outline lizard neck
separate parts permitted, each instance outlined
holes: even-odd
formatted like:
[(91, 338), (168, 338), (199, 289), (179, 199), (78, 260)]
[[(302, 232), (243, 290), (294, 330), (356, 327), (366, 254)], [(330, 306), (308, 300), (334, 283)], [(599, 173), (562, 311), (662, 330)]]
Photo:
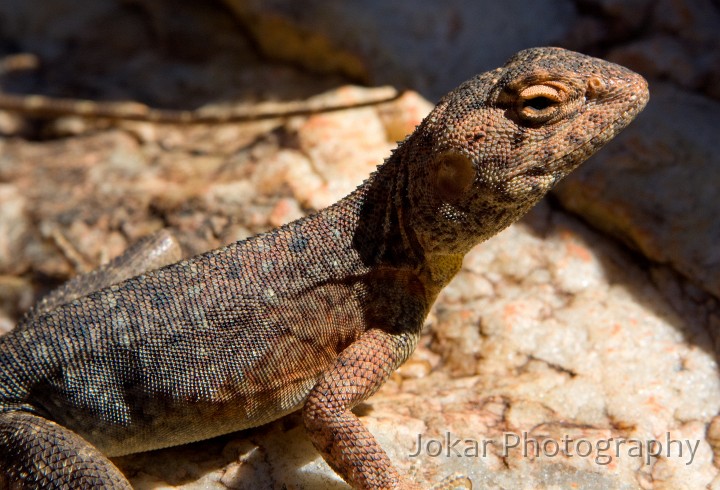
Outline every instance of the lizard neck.
[(347, 198), (356, 202), (357, 221), (353, 236), (353, 246), (358, 252), (363, 263), (370, 267), (381, 267), (386, 266), (394, 268), (415, 269), (421, 266), (425, 260), (425, 254), (407, 218), (410, 203), (408, 199), (409, 179), (407, 166), (401, 164), (400, 148), (359, 187)]
[(461, 268), (464, 253), (441, 254), (425, 251), (410, 220), (410, 213), (413, 207), (410, 197), (410, 177), (407, 166), (402, 160), (404, 153), (402, 144), (395, 153), (353, 193), (346, 198), (352, 205), (347, 207), (357, 209), (357, 220), (353, 235), (353, 247), (357, 250), (364, 265), (372, 268), (391, 269), (411, 273), (417, 277), (424, 286), (426, 299), (431, 305), (440, 291), (455, 275)]

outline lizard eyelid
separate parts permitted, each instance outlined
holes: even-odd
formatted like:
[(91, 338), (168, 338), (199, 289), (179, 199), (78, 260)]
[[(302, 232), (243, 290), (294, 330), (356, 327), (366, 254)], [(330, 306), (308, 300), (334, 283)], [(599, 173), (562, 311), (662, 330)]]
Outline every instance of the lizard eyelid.
[(521, 90), (518, 94), (516, 109), (519, 117), (526, 122), (537, 124), (546, 122), (555, 116), (560, 105), (564, 99), (564, 93), (559, 88), (549, 84), (536, 84)]

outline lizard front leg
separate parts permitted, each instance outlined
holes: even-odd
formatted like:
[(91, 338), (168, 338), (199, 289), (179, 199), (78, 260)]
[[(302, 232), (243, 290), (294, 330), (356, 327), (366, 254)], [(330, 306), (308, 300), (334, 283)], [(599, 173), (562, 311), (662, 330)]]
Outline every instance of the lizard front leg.
[(130, 484), (110, 460), (77, 434), (51, 421), (27, 412), (16, 411), (0, 413), (0, 488), (29, 490), (50, 488), (75, 489), (101, 488), (113, 490), (132, 490)]
[(331, 467), (355, 489), (380, 489), (413, 488), (411, 484), (402, 480), (389, 458), (373, 436), (350, 410), (357, 404), (375, 393), (397, 367), (409, 357), (417, 343), (417, 333), (404, 333), (394, 334), (378, 329), (369, 329), (341, 353), (332, 367), (323, 374), (309, 395), (302, 410), (306, 429), (314, 445)]

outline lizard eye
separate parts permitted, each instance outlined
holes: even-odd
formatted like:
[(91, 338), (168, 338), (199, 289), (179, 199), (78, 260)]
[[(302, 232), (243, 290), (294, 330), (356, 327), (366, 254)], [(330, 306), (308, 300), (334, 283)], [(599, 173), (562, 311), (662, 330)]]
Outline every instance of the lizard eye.
[(540, 111), (549, 107), (554, 103), (550, 98), (542, 96), (531, 98), (523, 101), (523, 109), (530, 108), (535, 110)]
[(557, 88), (553, 86), (545, 84), (538, 84), (525, 88), (518, 94), (517, 107), (517, 112), (520, 118), (525, 121), (531, 123), (541, 123), (546, 122), (555, 116), (563, 99), (563, 92)]

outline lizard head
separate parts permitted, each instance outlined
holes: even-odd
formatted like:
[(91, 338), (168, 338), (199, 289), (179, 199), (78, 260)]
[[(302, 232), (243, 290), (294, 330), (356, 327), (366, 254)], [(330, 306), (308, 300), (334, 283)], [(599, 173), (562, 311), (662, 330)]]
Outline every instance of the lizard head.
[(639, 75), (619, 65), (559, 48), (534, 48), (519, 52), (502, 67), (471, 79), (444, 97), (402, 148), (408, 168), (408, 196), (412, 211), (408, 218), (425, 253), (464, 253), (472, 246), (495, 234), (517, 219), (542, 198), (549, 189), (628, 125), (647, 103), (649, 96), (646, 81)]

